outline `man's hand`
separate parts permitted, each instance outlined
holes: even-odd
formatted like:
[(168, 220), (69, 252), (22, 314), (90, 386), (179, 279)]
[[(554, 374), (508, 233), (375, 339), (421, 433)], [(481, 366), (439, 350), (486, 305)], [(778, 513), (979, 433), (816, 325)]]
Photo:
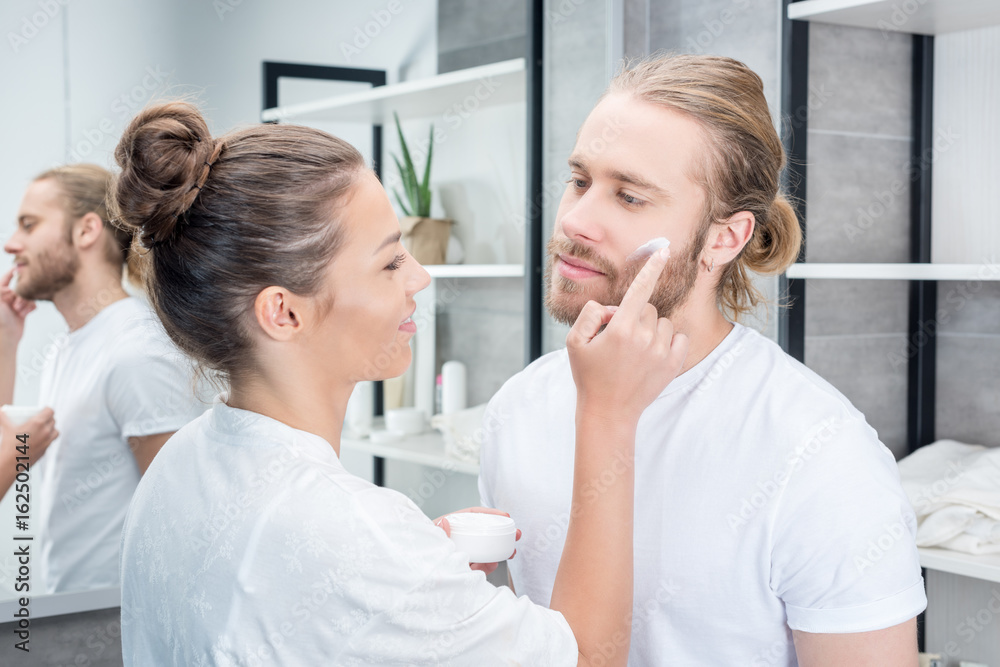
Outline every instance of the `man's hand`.
[[(453, 514), (463, 512), (473, 512), (495, 514), (510, 517), (509, 513), (504, 512), (494, 509), (482, 507), (471, 507), (448, 513)], [(481, 571), (488, 575), (497, 569), (499, 563), (470, 563), (470, 569)], [(443, 529), (446, 535), (450, 537), (450, 525), (445, 515), (434, 520), (434, 524)], [(521, 531), (517, 528), (515, 542), (521, 538)], [(512, 559), (516, 553), (516, 548), (514, 552), (511, 556)]]
[(28, 434), (28, 448), (29, 464), (34, 465), (41, 457), (50, 445), (59, 434), (55, 427), (54, 413), (51, 408), (46, 407), (25, 422), (17, 425), (12, 424), (6, 414), (0, 409), (0, 450), (6, 459), (9, 455), (12, 461), (19, 453), (16, 448), (24, 444), (16, 439), (16, 435)]
[(16, 457), (24, 455), (16, 449), (24, 444), (17, 440), (16, 435), (28, 434), (28, 444), (29, 469), (39, 460), (51, 443), (60, 434), (55, 428), (54, 414), (51, 408), (45, 408), (22, 424), (16, 425), (12, 424), (5, 413), (0, 409), (0, 498), (14, 485), (18, 473)]
[(0, 342), (7, 344), (18, 344), (23, 334), (24, 324), (27, 314), (36, 308), (35, 301), (24, 299), (17, 295), (10, 286), (14, 271), (12, 267), (0, 280)]

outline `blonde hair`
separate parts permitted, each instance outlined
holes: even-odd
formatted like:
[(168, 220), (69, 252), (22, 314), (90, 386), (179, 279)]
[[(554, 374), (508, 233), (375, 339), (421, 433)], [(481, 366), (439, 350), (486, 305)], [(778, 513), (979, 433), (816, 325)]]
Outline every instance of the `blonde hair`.
[(658, 55), (631, 63), (612, 80), (605, 94), (621, 93), (686, 114), (701, 125), (710, 144), (706, 163), (695, 176), (707, 192), (704, 232), (711, 223), (723, 222), (737, 212), (748, 211), (755, 216), (755, 228), (750, 239), (737, 257), (722, 268), (717, 293), (719, 306), (727, 316), (737, 320), (766, 300), (752, 282), (749, 272), (770, 275), (783, 273), (798, 257), (802, 241), (801, 229), (794, 209), (786, 196), (780, 192), (780, 175), (786, 161), (784, 149), (774, 128), (759, 76), (741, 62), (726, 57), (686, 55)]
[(143, 268), (141, 258), (132, 248), (132, 234), (111, 224), (107, 204), (107, 198), (112, 180), (112, 173), (98, 165), (82, 163), (59, 166), (41, 173), (33, 180), (38, 181), (52, 179), (59, 188), (68, 226), (89, 213), (94, 213), (100, 217), (105, 229), (112, 235), (112, 242), (107, 245), (107, 260), (111, 264), (120, 268), (125, 263), (129, 281), (138, 286), (142, 285)]

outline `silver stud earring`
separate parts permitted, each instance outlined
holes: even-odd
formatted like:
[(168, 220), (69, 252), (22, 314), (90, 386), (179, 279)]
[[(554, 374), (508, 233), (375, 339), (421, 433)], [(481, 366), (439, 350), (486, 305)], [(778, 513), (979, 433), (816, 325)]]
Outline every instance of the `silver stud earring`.
[(714, 259), (713, 257), (710, 267), (708, 268), (708, 272), (712, 272), (714, 268)]

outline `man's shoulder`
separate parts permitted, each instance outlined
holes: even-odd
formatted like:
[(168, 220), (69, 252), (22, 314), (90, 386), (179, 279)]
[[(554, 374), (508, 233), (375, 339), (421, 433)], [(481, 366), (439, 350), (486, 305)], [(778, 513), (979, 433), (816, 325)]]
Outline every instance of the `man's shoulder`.
[(506, 381), (490, 402), (494, 405), (504, 403), (532, 403), (548, 394), (554, 389), (570, 385), (574, 388), (567, 350), (563, 348), (548, 353), (538, 358)]
[[(754, 330), (743, 327), (744, 331), (729, 353), (733, 357), (732, 364), (742, 366), (744, 381), (752, 386), (743, 388), (762, 400), (777, 401), (790, 408), (796, 405), (810, 408), (809, 413), (817, 410), (843, 416), (860, 416), (859, 412), (843, 394), (825, 379), (783, 350), (778, 344)], [(724, 366), (726, 361), (723, 357), (719, 363)]]

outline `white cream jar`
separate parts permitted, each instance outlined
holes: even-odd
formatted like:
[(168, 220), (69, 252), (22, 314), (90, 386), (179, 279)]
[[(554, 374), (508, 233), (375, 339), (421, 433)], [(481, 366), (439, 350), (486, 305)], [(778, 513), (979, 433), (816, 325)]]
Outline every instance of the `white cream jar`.
[(509, 559), (515, 549), (516, 527), (512, 518), (501, 515), (473, 512), (462, 512), (446, 516), (450, 527), (450, 539), (455, 543), (457, 550), (464, 552), (468, 555), (470, 563), (492, 563)]

